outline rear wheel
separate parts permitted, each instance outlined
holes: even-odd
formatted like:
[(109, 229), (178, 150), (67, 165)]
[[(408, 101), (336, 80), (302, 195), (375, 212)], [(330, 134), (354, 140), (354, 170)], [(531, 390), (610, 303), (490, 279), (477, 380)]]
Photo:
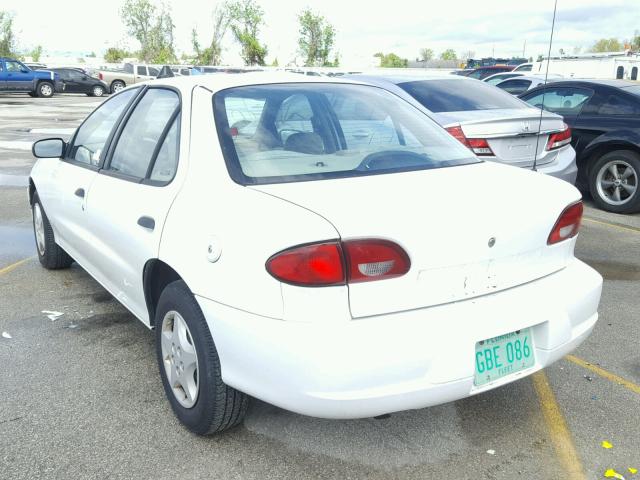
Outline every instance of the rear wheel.
[(49, 82), (40, 82), (37, 87), (37, 94), (39, 97), (48, 98), (52, 97), (54, 94), (54, 85)]
[(74, 260), (55, 242), (54, 233), (37, 194), (34, 195), (32, 210), (34, 233), (39, 261), (47, 269), (61, 269), (70, 267)]
[(627, 150), (617, 150), (601, 156), (591, 167), (589, 173), (589, 186), (591, 195), (599, 207), (605, 210), (617, 213), (632, 213), (640, 210), (640, 189), (639, 185), (640, 175), (640, 156), (635, 152)]
[(111, 93), (116, 93), (125, 88), (125, 83), (119, 80), (115, 80), (117, 81), (112, 82), (111, 87)]
[(158, 302), (155, 318), (156, 348), (160, 373), (166, 395), (176, 416), (192, 432), (202, 435), (213, 434), (230, 428), (240, 423), (245, 415), (249, 398), (245, 395), (222, 382), (220, 362), (214, 342), (203, 314), (193, 295), (183, 281), (177, 281), (168, 285), (163, 291)]

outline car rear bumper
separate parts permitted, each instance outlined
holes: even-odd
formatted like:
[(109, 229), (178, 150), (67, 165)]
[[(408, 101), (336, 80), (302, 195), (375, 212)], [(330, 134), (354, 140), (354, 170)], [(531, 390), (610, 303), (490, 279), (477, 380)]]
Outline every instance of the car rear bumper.
[[(470, 396), (522, 378), (554, 362), (577, 347), (590, 333), (598, 318), (597, 310), (602, 286), (602, 276), (577, 259), (559, 272), (518, 287), (470, 300), (422, 309), (343, 322), (312, 323), (276, 320), (237, 310), (197, 296), (213, 335), (221, 362), (223, 380), (229, 385), (279, 407), (306, 415), (329, 418), (363, 418), (402, 410), (422, 408)], [(475, 342), (531, 326), (536, 362), (533, 367), (478, 388), (474, 386)]]
[(576, 154), (574, 148), (568, 145), (568, 148), (564, 148), (559, 151), (555, 160), (547, 164), (541, 165), (536, 169), (540, 172), (564, 180), (574, 185), (576, 181), (578, 170), (576, 163)]

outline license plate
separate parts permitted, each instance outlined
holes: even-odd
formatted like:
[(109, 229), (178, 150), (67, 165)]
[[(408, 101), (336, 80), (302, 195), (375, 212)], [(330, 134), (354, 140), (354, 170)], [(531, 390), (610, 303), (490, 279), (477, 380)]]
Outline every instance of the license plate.
[(475, 370), (474, 385), (479, 386), (487, 384), (505, 376), (530, 368), (535, 364), (535, 356), (530, 327), (521, 330), (478, 342), (475, 346)]

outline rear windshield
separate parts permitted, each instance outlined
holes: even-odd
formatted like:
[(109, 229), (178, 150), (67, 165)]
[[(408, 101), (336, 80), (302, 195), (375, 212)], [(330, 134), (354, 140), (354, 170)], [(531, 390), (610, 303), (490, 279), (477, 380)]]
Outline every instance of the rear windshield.
[(361, 85), (310, 83), (280, 84), (236, 87), (219, 92), (213, 97), (217, 129), (229, 171), (235, 182), (242, 184), (257, 184), (290, 182), (359, 176), (447, 167), (479, 162), (469, 151), (430, 119), (406, 102), (380, 88)]
[(506, 92), (480, 81), (443, 80), (417, 81), (399, 83), (400, 87), (412, 96), (425, 107), (435, 113), (444, 112), (467, 111), (499, 109), (527, 108), (523, 103)]

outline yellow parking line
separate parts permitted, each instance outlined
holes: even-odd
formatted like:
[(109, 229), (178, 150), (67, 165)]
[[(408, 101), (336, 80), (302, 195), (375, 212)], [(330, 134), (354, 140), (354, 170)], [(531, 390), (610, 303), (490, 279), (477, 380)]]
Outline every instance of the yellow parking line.
[(554, 446), (555, 451), (564, 473), (561, 477), (568, 480), (585, 480), (586, 478), (583, 467), (579, 458), (570, 432), (565, 419), (561, 412), (560, 407), (551, 388), (546, 374), (542, 371), (538, 371), (532, 377), (534, 387), (540, 404), (542, 409), (544, 420)]
[(583, 220), (589, 222), (606, 226), (616, 229), (622, 230), (625, 231), (630, 231), (636, 233), (640, 233), (640, 228), (625, 226), (620, 225), (593, 219), (587, 217), (583, 217)]
[(10, 272), (19, 266), (31, 259), (33, 257), (29, 257), (21, 260), (15, 263), (1, 269), (0, 270), (0, 275), (2, 275), (6, 274)]
[(640, 395), (640, 386), (622, 378), (599, 367), (572, 355), (567, 355), (565, 358), (570, 361), (595, 373), (600, 376), (620, 385)]

